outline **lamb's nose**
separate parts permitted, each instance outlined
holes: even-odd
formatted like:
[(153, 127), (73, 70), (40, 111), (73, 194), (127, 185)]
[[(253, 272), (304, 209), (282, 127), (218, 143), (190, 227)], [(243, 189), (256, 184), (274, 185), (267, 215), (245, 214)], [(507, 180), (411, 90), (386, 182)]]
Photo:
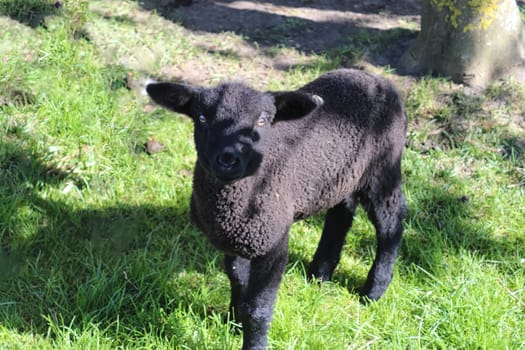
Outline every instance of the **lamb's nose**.
[(217, 157), (217, 163), (221, 166), (225, 168), (232, 168), (239, 163), (240, 160), (236, 153), (228, 150), (224, 150), (224, 151), (220, 153)]

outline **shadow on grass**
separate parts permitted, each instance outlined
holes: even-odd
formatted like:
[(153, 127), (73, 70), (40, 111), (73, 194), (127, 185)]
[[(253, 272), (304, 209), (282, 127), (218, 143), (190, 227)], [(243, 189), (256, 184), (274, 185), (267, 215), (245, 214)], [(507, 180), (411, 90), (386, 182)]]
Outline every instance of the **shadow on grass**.
[[(513, 261), (518, 263), (525, 254), (525, 236), (496, 236), (488, 227), (484, 213), (488, 211), (486, 207), (486, 198), (468, 195), (460, 190), (466, 186), (445, 171), (432, 179), (425, 179), (409, 174), (405, 175), (406, 193), (410, 193), (408, 216), (405, 220), (405, 232), (400, 250), (397, 264), (403, 267), (399, 270), (403, 273), (412, 266), (417, 266), (428, 272), (438, 275), (446, 268), (445, 260), (453, 256), (459, 257), (466, 252), (474, 253), (486, 261)], [(348, 232), (346, 253), (354, 254), (367, 264), (366, 271), (371, 267), (374, 255), (376, 242), (374, 227), (370, 225), (370, 232), (363, 232), (354, 227)], [(359, 293), (364, 285), (367, 274), (338, 267), (333, 276), (333, 281), (345, 287), (352, 293)], [(302, 251), (290, 251), (290, 265), (300, 264), (306, 272), (314, 252), (307, 258)], [(321, 232), (324, 220), (324, 216), (318, 216), (307, 220)], [(423, 280), (427, 278), (427, 273), (416, 270)], [(352, 235), (359, 235), (356, 240)]]
[[(189, 223), (188, 207), (177, 208), (122, 204), (97, 209), (73, 208), (62, 202), (42, 197), (41, 189), (77, 180), (73, 174), (49, 166), (41, 156), (24, 151), (16, 143), (4, 142), (0, 147), (0, 206), (5, 209), (0, 222), (0, 237), (2, 272), (0, 280), (0, 321), (2, 325), (22, 331), (48, 334), (49, 320), (70, 327), (83, 329), (87, 323), (96, 324), (109, 331), (142, 329), (157, 329), (159, 336), (176, 338), (185, 329), (180, 320), (167, 317), (181, 308), (200, 309), (200, 317), (205, 318), (208, 312), (225, 312), (227, 307), (227, 279), (220, 282), (225, 289), (223, 305), (211, 310), (213, 302), (199, 294), (200, 288), (207, 288), (221, 272), (221, 257)], [(479, 211), (483, 198), (469, 198), (462, 193), (446, 190), (456, 184), (453, 177), (443, 174), (431, 184), (408, 173), (405, 179), (412, 199), (406, 225), (407, 229), (398, 264), (408, 266), (415, 264), (433, 273), (440, 268), (443, 257), (460, 254), (464, 250), (472, 251), (488, 259), (498, 259), (524, 253), (524, 239), (496, 238), (483, 226), (483, 215)], [(335, 282), (342, 284), (353, 293), (360, 290), (367, 276), (339, 269), (334, 276)], [(375, 244), (374, 233), (357, 233), (362, 236), (354, 244), (355, 253), (371, 263), (369, 253)], [(290, 251), (290, 264), (309, 264), (300, 252)], [(311, 224), (321, 229), (322, 215), (311, 220)]]
[(0, 2), (0, 15), (7, 16), (28, 26), (35, 28), (43, 25), (45, 17), (51, 15), (59, 13), (59, 10), (62, 6), (62, 2), (58, 1), (42, 0), (4, 0)]
[(429, 114), (436, 125), (433, 135), (427, 135), (429, 143), (443, 149), (460, 148), (473, 143), (471, 139), (472, 134), (476, 132), (480, 135), (476, 139), (491, 145), (500, 153), (505, 160), (515, 161), (516, 164), (523, 163), (523, 157), (525, 146), (525, 137), (518, 136), (523, 128), (517, 125), (512, 126), (512, 120), (515, 119), (517, 124), (519, 119), (525, 120), (522, 116), (523, 110), (523, 88), (511, 85), (504, 81), (493, 85), (484, 94), (465, 94), (462, 90), (451, 93), (443, 92), (437, 98), (441, 106)]
[(460, 189), (469, 190), (457, 179), (444, 171), (429, 183), (422, 179), (415, 177), (411, 179), (410, 190), (414, 195), (410, 208), (407, 223), (413, 233), (406, 236), (401, 259), (407, 264), (415, 264), (429, 271), (441, 268), (442, 257), (449, 255), (458, 255), (463, 252), (468, 251), (473, 252), (487, 260), (494, 261), (517, 258), (525, 254), (525, 237), (503, 235), (497, 236), (491, 231), (487, 222), (490, 218), (490, 201), (484, 197), (479, 197), (474, 194), (466, 194)]
[[(342, 19), (333, 14), (329, 17), (322, 16), (319, 20), (307, 19), (296, 15), (297, 9), (285, 15), (254, 6), (239, 8), (232, 6), (233, 1), (207, 1), (195, 2), (192, 6), (177, 7), (160, 0), (139, 1), (139, 3), (144, 9), (156, 12), (167, 19), (180, 24), (191, 31), (198, 32), (218, 33), (231, 32), (243, 37), (251, 45), (265, 49), (280, 47), (294, 48), (307, 54), (314, 52), (322, 54), (333, 51), (335, 55), (347, 52), (351, 61), (357, 53), (353, 51), (369, 51), (370, 47), (375, 47), (369, 61), (375, 64), (396, 66), (399, 59), (408, 46), (410, 41), (417, 35), (416, 31), (398, 28), (388, 29), (377, 29), (382, 23), (369, 23), (368, 20), (356, 14), (353, 19)], [(362, 2), (350, 2), (329, 4), (316, 2), (306, 3), (302, 1), (271, 1), (275, 6), (302, 7), (338, 11), (343, 14), (350, 9), (357, 9)], [(404, 1), (401, 7), (406, 9), (403, 14), (407, 12), (419, 12), (419, 6), (416, 2)], [(390, 7), (391, 2), (384, 1), (373, 1)], [(344, 62), (339, 66), (350, 66), (349, 62)], [(289, 69), (285, 67), (275, 67), (279, 69)], [(373, 13), (373, 11), (365, 11), (364, 13)], [(217, 51), (216, 47), (210, 49)], [(382, 10), (377, 7), (377, 12)], [(358, 45), (354, 45), (357, 39)]]
[(82, 181), (69, 172), (49, 166), (43, 156), (25, 150), (21, 142), (10, 142), (4, 134), (4, 141), (0, 146), (0, 268), (0, 324), (11, 329), (48, 335), (51, 320), (56, 325), (84, 329), (89, 322), (109, 331), (158, 329), (162, 336), (178, 338), (177, 333), (185, 328), (177, 326), (177, 319), (165, 319), (176, 309), (193, 307), (206, 318), (206, 303), (198, 298), (200, 288), (209, 284), (208, 276), (218, 276), (220, 270), (212, 263), (218, 256), (200, 233), (190, 227), (188, 208), (120, 204), (96, 209), (72, 207), (65, 203), (47, 198), (46, 192), (50, 187), (61, 188), (69, 182), (81, 185)]

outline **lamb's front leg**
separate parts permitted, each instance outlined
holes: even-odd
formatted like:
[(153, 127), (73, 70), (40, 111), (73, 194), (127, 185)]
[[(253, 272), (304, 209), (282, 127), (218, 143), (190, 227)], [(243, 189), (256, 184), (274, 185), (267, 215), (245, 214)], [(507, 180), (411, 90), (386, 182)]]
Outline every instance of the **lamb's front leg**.
[(237, 322), (241, 322), (237, 316), (237, 313), (244, 299), (248, 285), (250, 272), (251, 262), (250, 260), (237, 256), (225, 255), (225, 269), (230, 281), (231, 290), (230, 309), (230, 316)]
[(271, 251), (264, 256), (252, 259), (248, 284), (243, 301), (239, 307), (238, 316), (242, 323), (243, 329), (243, 350), (261, 350), (266, 348), (267, 340), (267, 335), (273, 312), (273, 308), (280, 282), (287, 262), (288, 254), (288, 235), (287, 232)]

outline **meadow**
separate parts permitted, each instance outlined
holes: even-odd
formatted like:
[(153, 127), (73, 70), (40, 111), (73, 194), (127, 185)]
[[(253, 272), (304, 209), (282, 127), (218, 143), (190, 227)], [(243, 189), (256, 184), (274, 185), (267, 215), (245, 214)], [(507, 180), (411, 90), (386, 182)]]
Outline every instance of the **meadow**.
[[(222, 269), (222, 257), (188, 220), (192, 170), (195, 159), (191, 121), (153, 106), (141, 91), (146, 78), (185, 78), (209, 85), (238, 74), (260, 89), (294, 89), (333, 67), (358, 66), (395, 81), (405, 100), (409, 116), (408, 141), (403, 161), (404, 189), (409, 207), (404, 239), (391, 286), (380, 301), (362, 305), (358, 294), (373, 259), (375, 233), (364, 212), (359, 210), (332, 283), (309, 282), (305, 272), (320, 236), (324, 216), (319, 215), (292, 226), (289, 263), (279, 293), (270, 334), (270, 349), (525, 349), (525, 87), (513, 79), (498, 81), (480, 93), (437, 76), (400, 76), (392, 66), (376, 64), (373, 58), (388, 43), (417, 28), (419, 23), (404, 23), (401, 30), (372, 35), (364, 30), (338, 48), (314, 54), (284, 45), (260, 47), (236, 32), (204, 33), (192, 31), (156, 11), (131, 0), (93, 1), (0, 0), (0, 349), (240, 349), (241, 339), (228, 322), (229, 283)], [(272, 59), (285, 56), (298, 62), (282, 70), (268, 64)], [(150, 152), (147, 140), (163, 144), (161, 152)], [(301, 24), (289, 19), (285, 31), (301, 30)]]

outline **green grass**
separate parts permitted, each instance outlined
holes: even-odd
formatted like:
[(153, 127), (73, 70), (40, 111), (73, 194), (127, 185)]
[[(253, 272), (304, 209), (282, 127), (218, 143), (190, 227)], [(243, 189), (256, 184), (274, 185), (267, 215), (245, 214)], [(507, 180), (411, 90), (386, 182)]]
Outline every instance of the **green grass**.
[[(164, 69), (194, 60), (212, 74), (209, 83), (234, 73), (246, 63), (238, 55), (209, 52), (195, 42), (214, 39), (233, 49), (244, 41), (232, 33), (220, 38), (185, 32), (181, 27), (126, 1), (108, 2), (67, 1), (62, 9), (55, 9), (49, 1), (0, 1), (0, 192), (0, 349), (239, 349), (242, 339), (223, 322), (229, 303), (228, 281), (221, 269), (222, 258), (189, 222), (189, 201), (193, 163), (192, 124), (187, 120), (159, 109), (149, 113), (146, 98), (127, 86), (146, 76), (171, 76)], [(404, 189), (410, 206), (404, 240), (393, 282), (380, 302), (362, 306), (357, 295), (373, 258), (374, 232), (360, 209), (333, 282), (320, 285), (306, 281), (305, 271), (320, 235), (322, 215), (297, 223), (292, 230), (289, 265), (279, 295), (270, 335), (272, 349), (525, 349), (525, 140), (523, 124), (525, 89), (512, 80), (492, 85), (483, 95), (472, 95), (462, 87), (437, 78), (410, 79), (398, 77), (393, 70), (373, 66), (374, 70), (401, 83), (410, 116), (409, 140), (404, 159)], [(348, 60), (344, 55), (362, 51), (365, 38), (335, 52), (307, 57), (310, 63), (285, 71), (266, 72), (255, 70), (253, 78), (271, 88), (292, 88)], [(151, 137), (166, 145), (164, 152), (151, 155), (144, 153), (144, 144)], [(267, 51), (277, 54), (293, 49), (271, 48)]]

